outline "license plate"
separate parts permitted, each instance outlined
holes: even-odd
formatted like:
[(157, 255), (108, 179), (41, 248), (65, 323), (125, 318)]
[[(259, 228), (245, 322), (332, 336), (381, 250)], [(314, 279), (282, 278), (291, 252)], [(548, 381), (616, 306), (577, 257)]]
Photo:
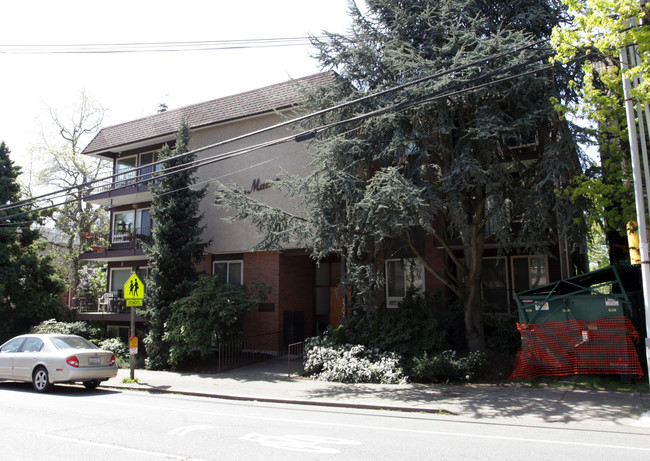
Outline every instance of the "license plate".
[(92, 365), (97, 365), (101, 364), (101, 359), (98, 357), (93, 357), (89, 358), (89, 364)]

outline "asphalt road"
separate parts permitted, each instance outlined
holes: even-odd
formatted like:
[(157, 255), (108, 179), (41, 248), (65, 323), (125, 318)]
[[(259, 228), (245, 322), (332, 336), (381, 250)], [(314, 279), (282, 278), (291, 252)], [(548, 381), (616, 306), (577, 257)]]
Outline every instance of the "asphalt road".
[(194, 460), (298, 460), (313, 459), (342, 460), (447, 460), (470, 459), (493, 460), (521, 459), (532, 460), (623, 460), (650, 459), (650, 430), (641, 428), (555, 424), (535, 425), (515, 424), (493, 420), (486, 422), (453, 416), (245, 402), (174, 395), (100, 389), (90, 392), (81, 387), (57, 386), (54, 393), (44, 395), (33, 392), (29, 384), (0, 382), (0, 459), (23, 460)]

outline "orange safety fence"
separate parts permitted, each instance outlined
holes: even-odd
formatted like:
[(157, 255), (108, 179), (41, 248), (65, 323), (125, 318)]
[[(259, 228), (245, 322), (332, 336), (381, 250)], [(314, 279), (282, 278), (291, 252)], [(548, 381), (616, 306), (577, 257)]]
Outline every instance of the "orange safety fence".
[(557, 376), (583, 374), (614, 374), (644, 376), (634, 344), (639, 341), (639, 334), (629, 319), (625, 315), (588, 321), (580, 320), (571, 320), (533, 324), (517, 324), (522, 338), (522, 345), (518, 351), (513, 372), (510, 379), (527, 379), (542, 376)]

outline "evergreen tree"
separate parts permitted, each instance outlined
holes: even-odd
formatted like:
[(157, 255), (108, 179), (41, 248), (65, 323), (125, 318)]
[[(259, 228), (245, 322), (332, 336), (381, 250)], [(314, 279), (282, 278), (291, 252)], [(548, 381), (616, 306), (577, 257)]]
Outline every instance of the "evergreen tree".
[(199, 205), (206, 192), (206, 187), (196, 190), (190, 188), (196, 183), (195, 175), (196, 168), (182, 168), (196, 159), (196, 154), (189, 154), (179, 158), (175, 157), (187, 152), (190, 135), (188, 127), (184, 122), (177, 133), (175, 147), (164, 146), (160, 153), (160, 160), (170, 159), (163, 163), (163, 173), (167, 170), (179, 170), (171, 175), (161, 177), (152, 188), (153, 198), (151, 209), (151, 215), (155, 225), (153, 229), (153, 245), (144, 249), (149, 259), (149, 276), (146, 283), (147, 318), (149, 323), (149, 332), (145, 341), (147, 348), (147, 367), (154, 369), (160, 369), (168, 366), (170, 345), (164, 342), (165, 325), (171, 316), (171, 303), (187, 295), (198, 278), (193, 264), (202, 258), (204, 249), (209, 244), (201, 241), (201, 235), (204, 229), (201, 225), (202, 216)]
[[(39, 230), (32, 227), (37, 218), (33, 213), (11, 216), (28, 210), (22, 208), (0, 209), (0, 343), (14, 335), (26, 332), (33, 326), (44, 320), (55, 317), (59, 314), (61, 305), (60, 296), (64, 289), (64, 284), (52, 264), (51, 257), (40, 255), (43, 245), (39, 240)], [(20, 171), (9, 158), (9, 151), (4, 142), (0, 142), (0, 205), (4, 206), (20, 200), (20, 187), (17, 181)]]
[[(291, 178), (275, 184), (303, 198), (303, 213), (291, 214), (256, 203), (245, 195), (222, 188), (220, 200), (239, 211), (236, 219), (249, 218), (264, 231), (263, 247), (274, 248), (294, 239), (313, 249), (315, 259), (334, 253), (345, 257), (348, 279), (363, 306), (372, 308), (384, 285), (383, 260), (404, 255), (404, 248), (458, 297), (464, 309), (466, 342), (470, 351), (484, 348), (481, 287), (484, 249), (488, 243), (504, 248), (521, 247), (538, 254), (548, 251), (546, 244), (580, 230), (580, 213), (571, 203), (558, 201), (556, 193), (581, 167), (572, 125), (559, 117), (551, 101), (575, 98), (563, 69), (543, 70), (466, 92), (435, 99), (430, 97), (452, 87), (456, 90), (496, 80), (490, 76), (496, 71), (501, 78), (542, 66), (549, 47), (535, 42), (548, 38), (554, 25), (567, 18), (553, 0), (366, 0), (367, 12), (363, 13), (351, 2), (352, 29), (349, 36), (330, 34), (325, 41), (314, 40), (322, 67), (338, 71), (338, 81), (309, 95), (308, 109), (330, 107), (427, 76), (459, 68), (435, 79), (325, 114), (312, 124), (335, 122), (393, 104), (409, 105), (415, 101), (430, 101), (331, 129), (323, 139), (313, 143), (315, 173), (307, 179)], [(445, 250), (449, 267), (442, 271), (428, 263), (416, 241), (424, 234)], [(461, 253), (452, 252), (451, 240), (460, 241)], [(469, 65), (489, 56), (496, 56), (477, 65)]]

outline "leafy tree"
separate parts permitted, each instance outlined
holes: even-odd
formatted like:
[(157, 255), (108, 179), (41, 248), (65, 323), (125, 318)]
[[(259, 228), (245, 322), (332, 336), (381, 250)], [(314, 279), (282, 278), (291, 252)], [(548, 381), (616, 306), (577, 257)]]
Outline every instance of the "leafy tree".
[(107, 174), (109, 170), (104, 163), (97, 159), (81, 154), (82, 143), (100, 128), (104, 118), (104, 108), (84, 93), (81, 93), (80, 101), (70, 114), (61, 114), (50, 107), (50, 116), (56, 135), (43, 134), (43, 142), (34, 150), (41, 156), (44, 167), (37, 172), (40, 187), (62, 189), (72, 188), (65, 198), (67, 203), (57, 209), (51, 217), (55, 228), (65, 239), (50, 239), (49, 243), (56, 257), (57, 265), (66, 275), (69, 285), (77, 288), (79, 281), (79, 270), (83, 267), (78, 255), (83, 251), (79, 237), (79, 232), (106, 232), (108, 228), (108, 214), (99, 206), (82, 200), (92, 192), (92, 188), (84, 185)]
[[(62, 281), (53, 265), (51, 256), (42, 256), (43, 245), (39, 240), (39, 230), (33, 227), (38, 221), (38, 215), (31, 213), (12, 216), (29, 210), (25, 208), (0, 209), (0, 342), (14, 335), (28, 331), (31, 326), (45, 319), (59, 315), (61, 306), (60, 295), (64, 289)], [(0, 205), (4, 206), (20, 200), (20, 187), (17, 181), (20, 171), (9, 158), (9, 150), (4, 142), (0, 142)]]
[(578, 116), (591, 121), (596, 127), (596, 142), (599, 147), (601, 164), (594, 164), (566, 191), (574, 197), (583, 197), (589, 199), (589, 217), (593, 227), (602, 228), (607, 236), (610, 263), (614, 264), (623, 259), (629, 259), (626, 235), (629, 223), (636, 220), (626, 117), (625, 113), (619, 52), (624, 46), (638, 44), (640, 62), (625, 73), (629, 79), (641, 76), (642, 81), (638, 88), (633, 90), (633, 96), (648, 103), (649, 94), (648, 79), (650, 75), (650, 32), (647, 27), (631, 27), (633, 18), (637, 25), (647, 21), (648, 14), (637, 0), (625, 0), (614, 2), (606, 2), (602, 0), (563, 0), (573, 18), (571, 22), (556, 26), (553, 32), (553, 43), (557, 51), (557, 59), (566, 61), (578, 55), (589, 53), (589, 57), (584, 64), (585, 77), (579, 104), (567, 106), (567, 110)]
[(166, 326), (164, 340), (171, 345), (170, 350), (170, 363), (176, 366), (194, 355), (197, 349), (202, 359), (209, 355), (212, 343), (241, 337), (243, 327), (242, 323), (244, 315), (265, 299), (269, 289), (266, 285), (254, 285), (248, 288), (253, 294), (247, 294), (245, 287), (223, 283), (215, 276), (202, 275), (189, 295), (173, 302), (171, 306), (172, 314)]
[[(307, 178), (289, 178), (274, 184), (302, 200), (303, 210), (292, 214), (251, 201), (250, 197), (223, 187), (219, 199), (237, 210), (236, 219), (249, 219), (264, 231), (263, 248), (278, 248), (293, 238), (312, 249), (315, 259), (334, 253), (345, 257), (348, 279), (363, 309), (375, 307), (384, 282), (383, 260), (407, 253), (420, 260), (426, 269), (456, 295), (463, 306), (466, 342), (471, 351), (485, 347), (482, 317), (482, 259), (486, 244), (515, 245), (540, 253), (545, 251), (544, 243), (573, 234), (573, 242), (581, 229), (580, 213), (575, 204), (556, 198), (556, 190), (582, 169), (575, 140), (576, 127), (559, 117), (550, 99), (574, 99), (567, 74), (576, 68), (545, 70), (515, 77), (521, 70), (535, 67), (530, 60), (541, 59), (550, 51), (536, 40), (549, 38), (553, 26), (566, 19), (564, 11), (549, 0), (523, 0), (512, 2), (489, 0), (367, 0), (367, 14), (351, 4), (351, 36), (330, 34), (325, 41), (314, 40), (317, 56), (324, 68), (335, 69), (339, 76), (335, 84), (311, 93), (306, 106), (311, 109), (330, 107), (457, 67), (456, 71), (322, 115), (314, 124), (333, 123), (393, 104), (403, 104), (403, 110), (388, 110), (374, 117), (338, 126), (313, 144), (315, 173)], [(436, 245), (445, 249), (448, 266), (444, 272), (428, 263), (416, 242), (423, 234), (434, 240)], [(458, 94), (432, 97), (489, 81), (494, 73), (514, 78)], [(462, 252), (454, 252), (450, 246), (451, 239), (460, 239)]]
[(199, 205), (206, 192), (206, 188), (190, 189), (196, 182), (195, 176), (196, 168), (182, 168), (196, 158), (196, 154), (189, 154), (180, 158), (175, 156), (188, 152), (190, 134), (188, 125), (184, 122), (177, 133), (175, 147), (164, 146), (160, 153), (160, 160), (170, 159), (163, 163), (162, 171), (178, 169), (175, 173), (160, 178), (152, 189), (153, 199), (151, 209), (151, 217), (156, 224), (153, 229), (153, 245), (144, 249), (149, 259), (149, 275), (146, 293), (147, 309), (146, 314), (149, 324), (149, 332), (145, 340), (148, 355), (147, 366), (153, 369), (161, 369), (168, 365), (169, 357), (169, 344), (163, 340), (166, 329), (166, 324), (172, 316), (172, 303), (189, 293), (198, 276), (195, 271), (194, 263), (203, 257), (203, 251), (209, 243), (200, 241), (204, 228), (201, 224), (202, 216)]
[[(639, 62), (630, 66), (625, 75), (631, 78), (640, 77), (641, 81), (637, 89), (633, 91), (633, 96), (644, 102), (649, 102), (650, 94), (650, 30), (646, 27), (650, 18), (648, 7), (645, 1), (633, 0), (622, 0), (614, 2), (602, 0), (562, 0), (572, 17), (570, 22), (557, 24), (553, 32), (553, 43), (557, 51), (557, 58), (566, 61), (585, 51), (594, 52), (596, 61), (602, 61), (602, 57), (606, 56), (614, 67), (620, 67), (618, 62), (620, 50), (629, 45), (637, 45)], [(609, 88), (615, 90), (620, 81), (616, 73), (603, 81)], [(585, 72), (589, 77), (599, 71), (599, 66), (593, 66), (593, 60), (585, 62)], [(584, 88), (586, 94), (594, 88), (588, 85)], [(601, 109), (608, 110), (607, 105), (602, 105)]]

